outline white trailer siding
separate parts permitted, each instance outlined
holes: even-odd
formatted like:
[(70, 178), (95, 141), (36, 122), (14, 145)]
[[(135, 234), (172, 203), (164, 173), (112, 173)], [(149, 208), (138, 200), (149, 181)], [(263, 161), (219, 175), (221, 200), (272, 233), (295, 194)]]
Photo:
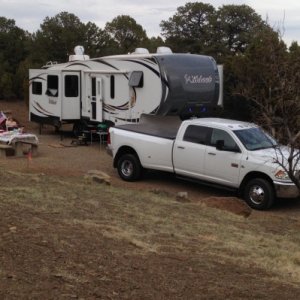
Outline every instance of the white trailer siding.
[(217, 105), (219, 97), (220, 83), (216, 62), (211, 57), (191, 54), (157, 54), (132, 54), (106, 57), (88, 60), (72, 61), (62, 64), (47, 65), (43, 69), (35, 70), (30, 70), (30, 120), (42, 123), (49, 123), (57, 126), (64, 122), (86, 124), (90, 122), (94, 124), (106, 122), (119, 125), (139, 122), (140, 114), (175, 115), (184, 118), (209, 114), (213, 107)]

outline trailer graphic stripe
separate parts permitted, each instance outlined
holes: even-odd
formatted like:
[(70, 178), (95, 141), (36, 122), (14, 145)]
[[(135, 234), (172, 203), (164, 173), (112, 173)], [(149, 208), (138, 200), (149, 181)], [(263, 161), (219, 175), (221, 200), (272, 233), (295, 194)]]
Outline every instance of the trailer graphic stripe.
[(75, 66), (83, 66), (89, 68), (87, 69), (91, 69), (91, 67), (85, 64), (81, 63), (73, 63), (65, 67), (67, 68)]
[(46, 81), (46, 79), (39, 76), (46, 74), (46, 73), (42, 74), (41, 74), (32, 78), (29, 79), (31, 85), (32, 83), (32, 81), (38, 79), (45, 81)]
[(160, 78), (165, 85), (169, 88), (169, 84), (167, 80), (165, 78), (161, 78), (160, 73), (152, 67), (148, 65), (147, 64), (140, 61), (132, 60), (134, 59), (130, 59), (128, 60), (124, 60), (126, 61), (133, 62), (141, 65), (149, 69), (150, 70)]
[(37, 111), (47, 116), (50, 116), (54, 114), (44, 109), (40, 104), (35, 101), (34, 102), (35, 106), (34, 107)]
[(104, 103), (104, 107), (107, 109), (110, 109), (114, 111), (117, 110), (128, 110), (129, 108), (129, 102), (126, 102), (126, 103), (120, 106), (116, 106), (105, 104)]
[(92, 60), (97, 62), (103, 64), (112, 68), (116, 70), (120, 70), (119, 69), (111, 64), (109, 64), (109, 63), (102, 60)]

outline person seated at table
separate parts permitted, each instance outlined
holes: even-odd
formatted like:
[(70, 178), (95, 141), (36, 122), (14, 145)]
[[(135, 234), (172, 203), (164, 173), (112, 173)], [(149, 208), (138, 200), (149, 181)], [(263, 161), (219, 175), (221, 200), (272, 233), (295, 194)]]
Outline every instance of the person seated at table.
[(19, 128), (19, 124), (18, 123), (16, 119), (15, 121), (15, 119), (11, 117), (7, 117), (5, 125), (6, 126), (6, 130), (8, 131), (12, 130), (17, 129)]

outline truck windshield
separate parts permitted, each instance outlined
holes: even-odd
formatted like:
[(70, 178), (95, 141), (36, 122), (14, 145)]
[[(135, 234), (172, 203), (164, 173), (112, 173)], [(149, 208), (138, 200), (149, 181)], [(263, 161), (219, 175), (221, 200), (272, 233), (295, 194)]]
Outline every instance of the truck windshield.
[(235, 130), (234, 132), (239, 139), (248, 150), (252, 151), (269, 148), (274, 148), (278, 145), (274, 138), (269, 135), (260, 128), (258, 127), (254, 127), (254, 128)]

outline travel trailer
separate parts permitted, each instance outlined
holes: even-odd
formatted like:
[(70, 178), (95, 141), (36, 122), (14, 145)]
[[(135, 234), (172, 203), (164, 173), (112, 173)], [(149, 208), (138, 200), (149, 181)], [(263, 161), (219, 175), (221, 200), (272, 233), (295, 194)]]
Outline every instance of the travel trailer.
[(197, 117), (207, 114), (221, 102), (222, 95), (220, 86), (221, 82), (217, 65), (214, 59), (208, 56), (189, 54), (175, 54), (167, 47), (159, 47), (156, 53), (150, 54), (145, 48), (137, 48), (134, 53), (123, 55), (117, 55), (91, 59), (84, 52), (82, 46), (76, 46), (75, 55), (71, 55), (68, 62), (60, 64), (50, 62), (40, 69), (29, 69), (29, 82), (30, 86), (29, 99), (30, 104), (29, 115), (30, 120), (42, 124), (51, 124), (58, 128), (64, 123), (74, 123), (74, 134), (91, 124), (99, 124), (118, 125), (138, 122), (141, 114), (170, 115), (177, 115), (184, 119), (192, 116)]

